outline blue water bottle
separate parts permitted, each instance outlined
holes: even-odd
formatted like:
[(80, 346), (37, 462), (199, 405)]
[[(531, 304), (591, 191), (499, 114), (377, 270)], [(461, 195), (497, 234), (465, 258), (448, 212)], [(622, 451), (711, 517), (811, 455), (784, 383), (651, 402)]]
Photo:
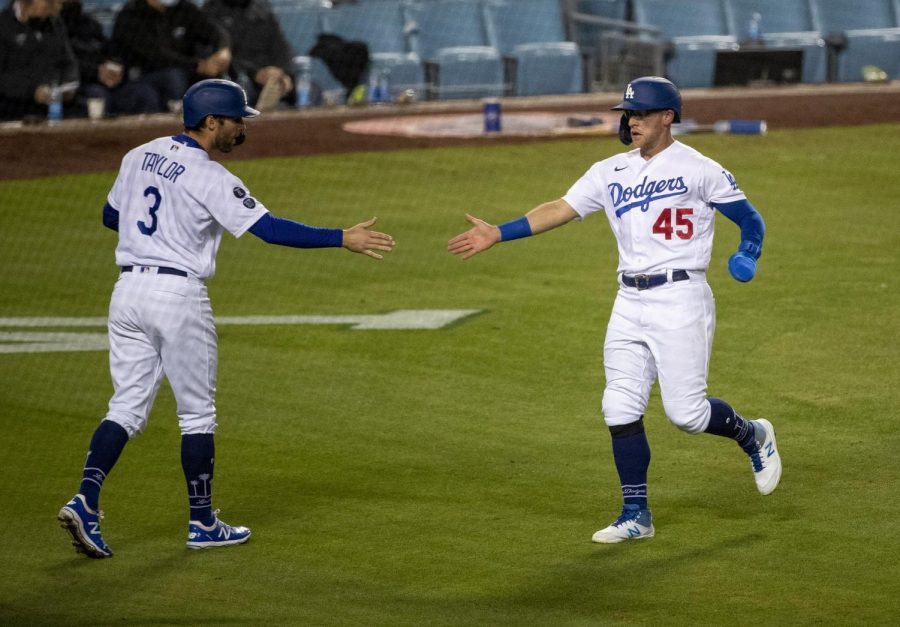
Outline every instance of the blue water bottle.
[(301, 108), (308, 108), (311, 104), (311, 83), (310, 68), (308, 64), (304, 64), (299, 66), (297, 73), (295, 88), (296, 92), (296, 107)]
[(761, 21), (762, 17), (760, 13), (756, 12), (752, 14), (748, 27), (748, 38), (751, 42), (760, 43), (762, 35), (761, 30)]
[(499, 99), (488, 99), (484, 101), (484, 131), (487, 133), (498, 133), (502, 131), (501, 110), (501, 105)]
[(61, 121), (63, 116), (62, 91), (58, 84), (55, 83), (50, 86), (50, 101), (48, 105), (48, 114), (47, 118), (49, 126), (55, 126)]

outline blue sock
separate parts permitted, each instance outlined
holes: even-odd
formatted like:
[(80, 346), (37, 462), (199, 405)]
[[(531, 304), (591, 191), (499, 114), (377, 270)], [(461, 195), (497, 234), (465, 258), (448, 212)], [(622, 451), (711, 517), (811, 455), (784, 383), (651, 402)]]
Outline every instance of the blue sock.
[(744, 419), (726, 402), (718, 398), (710, 397), (708, 401), (711, 407), (710, 421), (705, 431), (711, 434), (729, 438), (735, 440), (748, 455), (756, 452), (755, 429), (751, 422)]
[(93, 434), (84, 467), (82, 480), (78, 492), (84, 496), (87, 506), (94, 511), (98, 511), (100, 490), (105, 479), (117, 461), (129, 438), (127, 431), (119, 424), (109, 420), (103, 420)]
[(650, 460), (650, 450), (644, 427), (642, 416), (638, 421), (625, 425), (610, 427), (614, 460), (619, 475), (625, 508), (648, 509), (647, 488), (647, 477)]
[(196, 434), (182, 435), (181, 461), (187, 485), (190, 511), (190, 520), (200, 522), (206, 525), (212, 524), (215, 518), (212, 512), (212, 488), (214, 457), (214, 437), (212, 433), (206, 434)]

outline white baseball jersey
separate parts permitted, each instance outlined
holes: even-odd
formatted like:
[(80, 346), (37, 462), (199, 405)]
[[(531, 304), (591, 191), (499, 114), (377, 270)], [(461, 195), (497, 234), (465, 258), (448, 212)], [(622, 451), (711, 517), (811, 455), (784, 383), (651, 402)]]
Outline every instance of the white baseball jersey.
[[(111, 299), (109, 317), (110, 368), (114, 389), (106, 419), (119, 423), (132, 437), (143, 430), (163, 376), (167, 377), (176, 398), (180, 429), (183, 434), (212, 433), (216, 427), (217, 338), (208, 290), (203, 280), (215, 274), (215, 257), (225, 229), (238, 238), (268, 211), (251, 196), (241, 181), (208, 156), (207, 152), (192, 138), (182, 135), (158, 138), (129, 152), (125, 157), (107, 201), (119, 214), (117, 265), (134, 267), (120, 274)], [(188, 272), (188, 277), (158, 272), (160, 266)]]
[(116, 263), (120, 266), (164, 266), (176, 268), (202, 279), (213, 276), (215, 269), (215, 257), (225, 229), (238, 238), (268, 211), (264, 205), (251, 196), (241, 180), (209, 157), (208, 153), (184, 135), (173, 137), (162, 137), (131, 150), (123, 159), (118, 176), (108, 196), (108, 203), (119, 212), (119, 241), (116, 251)]
[(694, 149), (677, 141), (649, 160), (644, 160), (637, 149), (608, 158), (593, 165), (569, 190), (563, 198), (583, 218), (596, 211), (604, 210), (617, 240), (619, 259), (618, 271), (628, 273), (654, 273), (673, 269), (706, 270), (710, 261), (714, 228), (714, 210), (710, 204), (732, 202), (746, 198), (731, 174), (714, 161), (704, 156)]

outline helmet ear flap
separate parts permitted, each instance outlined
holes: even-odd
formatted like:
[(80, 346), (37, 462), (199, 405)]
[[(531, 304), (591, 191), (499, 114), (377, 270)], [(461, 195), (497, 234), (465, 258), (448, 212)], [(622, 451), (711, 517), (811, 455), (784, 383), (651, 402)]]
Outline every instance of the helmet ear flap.
[(630, 129), (628, 122), (627, 116), (623, 113), (623, 115), (621, 116), (618, 134), (620, 140), (624, 145), (628, 146), (632, 144), (632, 137)]

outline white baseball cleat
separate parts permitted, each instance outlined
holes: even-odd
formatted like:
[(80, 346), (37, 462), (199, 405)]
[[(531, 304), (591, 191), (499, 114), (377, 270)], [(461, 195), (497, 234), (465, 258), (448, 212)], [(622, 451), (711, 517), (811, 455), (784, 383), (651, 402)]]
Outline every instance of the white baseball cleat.
[(774, 491), (778, 485), (782, 474), (782, 462), (776, 444), (774, 427), (768, 420), (764, 419), (751, 421), (754, 426), (757, 448), (755, 452), (750, 455), (751, 464), (758, 490), (762, 495), (767, 495)]
[(652, 516), (649, 509), (624, 508), (618, 519), (609, 526), (594, 533), (591, 541), (598, 543), (618, 543), (628, 540), (649, 538), (655, 536), (655, 529), (652, 524)]

